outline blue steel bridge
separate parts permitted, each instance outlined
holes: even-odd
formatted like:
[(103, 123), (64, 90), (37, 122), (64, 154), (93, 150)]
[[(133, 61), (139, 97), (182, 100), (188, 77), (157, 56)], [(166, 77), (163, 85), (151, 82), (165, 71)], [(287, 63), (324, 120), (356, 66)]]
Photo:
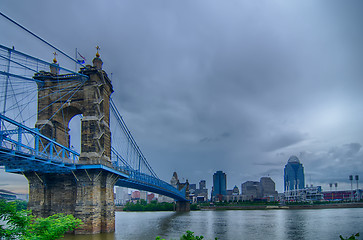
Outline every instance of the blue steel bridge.
[[(49, 71), (51, 64), (7, 47), (0, 45), (0, 58), (1, 68), (0, 72), (1, 100), (1, 112), (0, 117), (1, 121), (0, 142), (0, 164), (5, 167), (7, 172), (23, 174), (30, 171), (34, 172), (55, 173), (70, 173), (80, 169), (104, 169), (120, 176), (115, 185), (148, 191), (164, 195), (180, 201), (187, 201), (185, 194), (185, 189), (179, 190), (159, 178), (146, 159), (126, 125), (114, 102), (110, 98), (110, 123), (112, 131), (111, 150), (111, 165), (95, 164), (83, 164), (79, 162), (80, 153), (73, 150), (68, 146), (64, 146), (54, 140), (40, 133), (39, 129), (34, 128), (37, 114), (37, 99), (38, 85), (42, 84), (41, 80), (32, 77), (42, 71)], [(74, 84), (70, 87), (66, 83), (63, 90), (61, 83), (57, 91), (70, 99), (89, 78), (88, 76), (59, 67), (61, 72), (67, 73), (67, 78), (73, 78)], [(57, 101), (55, 101), (39, 111), (44, 111)]]
[[(96, 66), (80, 65), (81, 70), (77, 72), (63, 68), (55, 62), (50, 63), (7, 47), (0, 45), (0, 166), (5, 166), (5, 170), (10, 173), (21, 174), (28, 178), (30, 189), (35, 195), (50, 188), (51, 181), (46, 182), (46, 178), (61, 175), (71, 176), (75, 182), (80, 182), (80, 173), (84, 172), (92, 182), (101, 174), (107, 173), (110, 177), (106, 180), (117, 186), (139, 189), (164, 195), (172, 198), (179, 202), (188, 202), (186, 195), (186, 187), (178, 189), (159, 178), (146, 159), (126, 125), (112, 98), (104, 97), (105, 88), (102, 84), (96, 83), (96, 90), (89, 94), (87, 89), (91, 88), (89, 84), (93, 81), (90, 76), (95, 76), (110, 86), (109, 95), (113, 92), (111, 83), (106, 74), (102, 69), (102, 62), (96, 54)], [(91, 116), (87, 116), (76, 107), (78, 101), (85, 105), (86, 100), (92, 103)], [(70, 123), (74, 115), (82, 122), (82, 129), (73, 129)], [(30, 201), (34, 201), (34, 210), (40, 204), (47, 202), (49, 197), (40, 200), (35, 196), (30, 196)], [(81, 143), (80, 152), (76, 151), (72, 146), (77, 135), (81, 135)], [(44, 184), (45, 188), (40, 191), (30, 180), (32, 176)], [(112, 231), (112, 226), (106, 230), (96, 226), (84, 230), (89, 232)], [(57, 132), (57, 136), (50, 134), (49, 126), (53, 126), (53, 131)], [(93, 123), (87, 128), (83, 126), (87, 121)], [(61, 210), (51, 209), (47, 211), (53, 213)], [(100, 155), (95, 156), (88, 152), (96, 152)], [(78, 189), (74, 196), (79, 197)], [(56, 208), (57, 204), (53, 203), (52, 208)], [(79, 106), (80, 110), (86, 106)], [(104, 203), (105, 207), (111, 203)]]

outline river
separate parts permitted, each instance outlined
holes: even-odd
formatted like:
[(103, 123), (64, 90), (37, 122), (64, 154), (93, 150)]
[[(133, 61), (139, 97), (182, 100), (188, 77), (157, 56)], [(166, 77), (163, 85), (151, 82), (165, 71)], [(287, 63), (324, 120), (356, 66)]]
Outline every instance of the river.
[(67, 235), (64, 239), (71, 240), (138, 240), (154, 240), (158, 235), (168, 240), (172, 239), (179, 240), (180, 236), (188, 230), (195, 232), (195, 235), (203, 235), (206, 240), (214, 240), (216, 236), (220, 240), (229, 239), (238, 240), (236, 239), (257, 240), (261, 239), (278, 240), (286, 239), (297, 240), (318, 240), (322, 239), (331, 240), (335, 239), (339, 240), (339, 235), (346, 237), (358, 232), (363, 236), (363, 208), (348, 208), (344, 209), (325, 209), (303, 210), (237, 210), (215, 211), (193, 211), (186, 213), (164, 212), (116, 212), (116, 229), (115, 233), (107, 234), (85, 235)]

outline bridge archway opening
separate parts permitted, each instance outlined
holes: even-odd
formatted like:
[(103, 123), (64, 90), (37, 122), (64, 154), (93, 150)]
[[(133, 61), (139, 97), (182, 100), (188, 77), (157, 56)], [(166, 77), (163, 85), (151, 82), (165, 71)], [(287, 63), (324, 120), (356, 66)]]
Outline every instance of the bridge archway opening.
[(69, 131), (70, 146), (69, 147), (73, 150), (79, 153), (81, 152), (81, 121), (83, 116), (82, 114), (78, 114), (74, 116), (73, 116), (69, 122), (68, 126), (70, 130)]

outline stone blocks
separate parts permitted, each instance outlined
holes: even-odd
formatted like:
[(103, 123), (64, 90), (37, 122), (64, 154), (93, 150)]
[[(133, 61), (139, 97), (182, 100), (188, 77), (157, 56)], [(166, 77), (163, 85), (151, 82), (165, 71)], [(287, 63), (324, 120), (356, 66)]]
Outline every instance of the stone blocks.
[(74, 232), (79, 233), (88, 233), (111, 232), (115, 231), (114, 202), (114, 196), (113, 187), (119, 176), (102, 170), (78, 170), (71, 174), (45, 174), (27, 173), (26, 176), (29, 182), (29, 193), (30, 197), (28, 206), (36, 216), (45, 217), (58, 213), (71, 214), (82, 220), (84, 224)]

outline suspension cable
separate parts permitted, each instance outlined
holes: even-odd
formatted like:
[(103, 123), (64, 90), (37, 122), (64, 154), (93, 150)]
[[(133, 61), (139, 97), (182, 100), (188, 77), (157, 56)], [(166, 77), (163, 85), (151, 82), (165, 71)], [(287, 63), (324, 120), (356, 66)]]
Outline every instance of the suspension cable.
[(0, 13), (1, 17), (2, 16), (14, 24), (30, 34), (36, 38), (49, 46), (65, 56), (74, 62), (82, 66), (82, 67), (86, 67), (84, 65), (80, 63), (76, 60), (71, 57), (70, 56), (59, 49), (45, 40), (38, 36), (34, 33), (24, 27), (10, 18), (5, 15), (1, 12)]
[(135, 140), (131, 134), (124, 121), (117, 109), (114, 102), (113, 101), (111, 97), (110, 99), (110, 107), (111, 109), (114, 113), (119, 123), (123, 129), (124, 132), (128, 138), (133, 147), (139, 156), (143, 161), (143, 162), (147, 168), (154, 177), (159, 178), (150, 165), (141, 151)]

